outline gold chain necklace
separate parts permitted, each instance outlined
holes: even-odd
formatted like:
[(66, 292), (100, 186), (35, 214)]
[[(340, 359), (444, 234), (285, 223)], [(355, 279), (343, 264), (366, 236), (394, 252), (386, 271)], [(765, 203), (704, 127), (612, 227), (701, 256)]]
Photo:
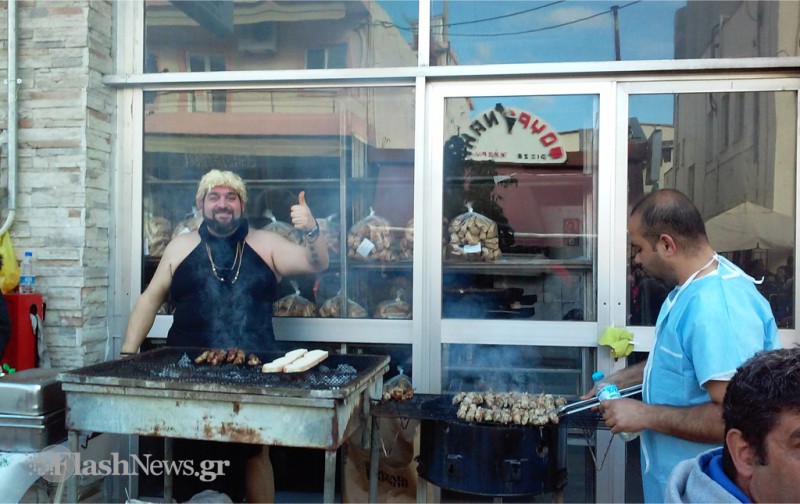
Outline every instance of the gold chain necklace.
[[(238, 280), (240, 269), (242, 264), (243, 252), (243, 245), (240, 240), (237, 244), (235, 256), (232, 266), (229, 268), (224, 268), (232, 272), (235, 268), (235, 274), (230, 283), (233, 284)], [(221, 277), (218, 272), (218, 269), (213, 260), (209, 245), (205, 242), (205, 246), (210, 263), (212, 272), (215, 278), (221, 282), (225, 283), (225, 278)]]

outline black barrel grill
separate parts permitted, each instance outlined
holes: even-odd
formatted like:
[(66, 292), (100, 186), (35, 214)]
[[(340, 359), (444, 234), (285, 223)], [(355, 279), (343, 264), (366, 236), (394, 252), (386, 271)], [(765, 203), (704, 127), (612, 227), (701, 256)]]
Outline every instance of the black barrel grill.
[[(529, 496), (562, 491), (567, 483), (566, 455), (567, 443), (567, 429), (573, 427), (597, 429), (599, 415), (590, 411), (562, 417), (560, 423), (542, 426), (483, 423), (459, 420), (456, 415), (458, 406), (452, 404), (452, 394), (417, 394), (409, 401), (385, 401), (372, 406), (372, 414), (376, 417), (411, 418), (420, 420), (420, 453), (418, 459), (418, 473), (424, 479), (442, 488), (469, 494), (498, 497)], [(373, 453), (371, 471), (377, 472), (377, 454), (375, 442), (381, 439), (373, 434)], [(377, 490), (371, 488), (372, 495), (377, 496)]]

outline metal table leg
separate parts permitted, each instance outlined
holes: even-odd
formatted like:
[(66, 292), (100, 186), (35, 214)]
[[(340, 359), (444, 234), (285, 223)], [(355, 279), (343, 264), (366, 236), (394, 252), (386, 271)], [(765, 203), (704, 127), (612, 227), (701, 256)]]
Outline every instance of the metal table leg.
[(372, 418), (371, 434), (370, 457), (369, 480), (369, 502), (373, 503), (377, 502), (377, 479), (379, 463), (379, 446), (381, 442), (377, 418)]
[[(66, 482), (67, 486), (67, 501), (73, 503), (78, 503), (78, 494), (79, 476), (76, 474), (71, 475)], [(79, 453), (80, 446), (79, 445), (79, 432), (71, 430), (68, 433), (69, 450), (74, 454)]]
[[(139, 499), (139, 477), (137, 471), (132, 471), (125, 479), (125, 483), (127, 490), (127, 496), (132, 499)], [(127, 454), (130, 461), (130, 455), (134, 454), (139, 455), (139, 436), (135, 435), (128, 435)]]
[[(164, 501), (168, 503), (172, 502), (173, 486), (173, 476), (172, 471), (165, 471), (164, 476)], [(171, 468), (173, 459), (173, 438), (164, 438), (164, 455), (166, 466)]]
[(325, 466), (324, 483), (323, 502), (328, 503), (333, 503), (335, 495), (336, 456), (336, 450), (326, 450), (325, 455)]

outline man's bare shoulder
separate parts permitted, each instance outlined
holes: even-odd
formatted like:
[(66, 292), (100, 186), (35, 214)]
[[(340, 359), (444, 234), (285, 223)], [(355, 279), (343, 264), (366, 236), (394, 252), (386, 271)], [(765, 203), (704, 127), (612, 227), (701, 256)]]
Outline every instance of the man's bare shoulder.
[(174, 266), (183, 261), (200, 242), (200, 237), (197, 231), (187, 233), (183, 233), (176, 236), (170, 241), (164, 252), (162, 261), (166, 260)]

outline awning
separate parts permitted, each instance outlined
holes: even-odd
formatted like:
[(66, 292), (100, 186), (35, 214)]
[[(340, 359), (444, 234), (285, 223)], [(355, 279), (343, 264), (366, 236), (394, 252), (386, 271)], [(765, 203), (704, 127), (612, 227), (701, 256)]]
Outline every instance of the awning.
[(750, 202), (744, 202), (710, 219), (705, 223), (707, 235), (712, 246), (717, 252), (724, 252), (757, 249), (793, 249), (795, 241), (795, 225), (794, 218)]

